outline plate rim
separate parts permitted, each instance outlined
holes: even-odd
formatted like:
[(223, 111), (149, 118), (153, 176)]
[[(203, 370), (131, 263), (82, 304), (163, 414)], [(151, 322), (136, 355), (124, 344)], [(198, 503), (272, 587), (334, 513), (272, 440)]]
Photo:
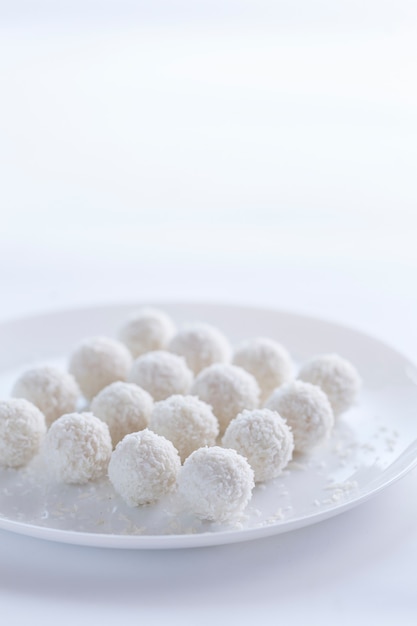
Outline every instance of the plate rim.
[(357, 326), (342, 322), (336, 319), (309, 314), (294, 310), (268, 305), (253, 305), (246, 302), (232, 301), (223, 301), (199, 299), (191, 300), (187, 299), (169, 300), (157, 297), (144, 301), (132, 300), (125, 300), (117, 302), (105, 301), (84, 305), (74, 305), (67, 307), (63, 306), (53, 307), (27, 314), (21, 313), (10, 317), (0, 318), (0, 327), (7, 324), (15, 324), (51, 316), (87, 312), (92, 312), (96, 310), (113, 308), (128, 309), (147, 307), (163, 308), (165, 306), (178, 306), (183, 307), (199, 305), (204, 307), (217, 308), (244, 309), (253, 313), (274, 313), (309, 321), (323, 323), (328, 326), (361, 335), (365, 339), (375, 341), (392, 352), (402, 359), (406, 361), (409, 366), (417, 368), (417, 363), (413, 362), (411, 358), (403, 353), (395, 346), (379, 336)]

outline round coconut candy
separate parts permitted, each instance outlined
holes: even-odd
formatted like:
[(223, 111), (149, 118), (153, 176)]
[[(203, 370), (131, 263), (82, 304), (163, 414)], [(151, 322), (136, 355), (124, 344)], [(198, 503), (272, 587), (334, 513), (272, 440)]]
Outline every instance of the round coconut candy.
[(279, 343), (271, 339), (262, 337), (250, 339), (244, 341), (237, 346), (233, 358), (233, 363), (243, 368), (252, 374), (256, 379), (261, 390), (261, 401), (265, 401), (274, 389), (293, 378), (293, 364), (290, 356), (287, 350)]
[(174, 336), (169, 345), (169, 350), (174, 353), (184, 357), (189, 368), (196, 374), (205, 368), (215, 363), (230, 361), (231, 349), (228, 339), (215, 327), (204, 323), (195, 323), (182, 329)]
[(83, 394), (89, 401), (95, 396), (105, 387), (113, 382), (121, 380), (125, 381), (129, 373), (132, 363), (132, 358), (130, 353), (126, 347), (120, 342), (110, 338), (98, 336), (84, 339), (75, 349), (70, 357), (69, 370), (73, 375), (78, 383)]
[(251, 498), (254, 485), (254, 473), (248, 462), (234, 450), (214, 446), (201, 448), (195, 451), (185, 460), (178, 477), (178, 491), (185, 508), (191, 512), (200, 519), (220, 522), (229, 520), (239, 515), (244, 510)]
[(182, 462), (195, 450), (204, 446), (214, 446), (219, 432), (218, 420), (214, 415), (210, 406), (193, 396), (174, 395), (156, 404), (150, 421), (149, 428), (158, 434), (163, 436), (170, 440), (179, 452)]
[(149, 392), (155, 401), (163, 400), (172, 395), (177, 394), (186, 394), (189, 390), (194, 376), (187, 366), (185, 360), (181, 357), (166, 351), (154, 351), (145, 354), (135, 360), (130, 372), (129, 380)]
[(44, 415), (35, 405), (25, 399), (19, 399), (14, 398), (0, 401), (0, 466), (5, 467), (18, 467), (26, 465), (39, 451), (47, 429)]
[(93, 414), (102, 420), (108, 425), (113, 445), (114, 446), (127, 434), (141, 430), (147, 427), (154, 405), (153, 400), (149, 393), (133, 383), (118, 381), (102, 389), (99, 393), (92, 401), (90, 407)]
[(203, 370), (197, 376), (191, 389), (191, 394), (197, 396), (212, 407), (213, 411), (219, 422), (220, 432), (224, 432), (229, 422), (233, 419), (244, 409), (253, 409), (258, 407), (260, 392), (258, 384), (254, 376), (238, 366), (227, 364), (214, 364)]
[(278, 412), (281, 417), (285, 419), (293, 434), (295, 451), (304, 453), (309, 451), (316, 446), (322, 443), (330, 436), (334, 423), (333, 411), (326, 395), (318, 386), (301, 381), (294, 381), (285, 384), (275, 390), (267, 401), (265, 407)]
[(31, 402), (38, 407), (45, 417), (46, 422), (48, 426), (59, 417), (64, 414), (75, 411), (81, 392), (73, 376), (57, 367), (46, 365), (39, 365), (26, 370), (16, 381), (13, 387), (11, 395), (17, 398), (23, 398)]
[(108, 469), (109, 478), (115, 490), (129, 506), (136, 506), (154, 502), (170, 492), (175, 488), (178, 474), (181, 466), (180, 458), (176, 449), (170, 441), (148, 429), (127, 435), (117, 445), (111, 457)]
[(171, 339), (176, 331), (175, 325), (168, 315), (159, 309), (149, 307), (141, 309), (132, 315), (120, 329), (119, 337), (122, 342), (127, 346), (134, 358), (151, 351), (166, 349)]
[(53, 422), (47, 433), (44, 443), (44, 450), (45, 458), (51, 474), (57, 482), (83, 484), (103, 476), (106, 472), (112, 449), (112, 444), (108, 426), (103, 421), (89, 413), (70, 413), (62, 416)]
[(234, 449), (247, 459), (254, 472), (256, 482), (265, 481), (278, 476), (291, 460), (294, 447), (294, 441), (292, 433), (286, 422), (277, 412), (266, 409), (258, 409), (251, 411), (245, 410), (231, 421), (222, 439), (223, 446)]
[(350, 408), (354, 403), (358, 395), (361, 385), (361, 379), (355, 367), (347, 360), (336, 354), (325, 354), (314, 357), (304, 364), (299, 373), (299, 379), (319, 386), (327, 395), (332, 406), (334, 414), (338, 415)]

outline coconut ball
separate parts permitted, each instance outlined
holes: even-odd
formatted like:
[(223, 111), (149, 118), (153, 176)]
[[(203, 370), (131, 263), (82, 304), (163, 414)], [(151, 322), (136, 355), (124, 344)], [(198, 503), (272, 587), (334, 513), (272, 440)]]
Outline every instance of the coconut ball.
[(303, 365), (299, 373), (299, 378), (304, 381), (317, 385), (326, 393), (332, 406), (335, 416), (349, 409), (355, 401), (359, 392), (361, 385), (361, 379), (355, 367), (347, 360), (336, 354), (325, 354), (314, 357)]
[(139, 432), (126, 435), (117, 445), (111, 457), (108, 469), (109, 478), (115, 490), (130, 507), (154, 502), (175, 488), (178, 474), (181, 464), (179, 455), (173, 444), (165, 438), (149, 430), (145, 429)]
[(159, 309), (151, 308), (144, 308), (133, 314), (120, 329), (119, 338), (128, 348), (135, 358), (149, 351), (161, 350), (167, 348), (169, 342), (175, 333), (176, 329), (172, 321), (169, 316)]
[(246, 459), (234, 450), (215, 446), (201, 448), (195, 451), (185, 460), (178, 477), (178, 491), (186, 509), (190, 510), (194, 515), (203, 520), (226, 521), (240, 514), (251, 499), (254, 486), (254, 473)]
[(105, 474), (112, 450), (112, 442), (107, 424), (90, 413), (70, 413), (62, 416), (53, 422), (46, 435), (44, 445), (45, 459), (52, 475), (58, 482), (82, 484), (100, 477)]
[(220, 432), (224, 432), (229, 422), (233, 419), (244, 409), (253, 409), (258, 407), (260, 391), (258, 384), (253, 376), (240, 367), (229, 364), (214, 364), (205, 369), (197, 376), (191, 389), (191, 394), (199, 397), (199, 399), (211, 405), (220, 425)]
[(228, 340), (218, 329), (211, 325), (203, 323), (196, 323), (186, 327), (178, 332), (173, 338), (169, 345), (169, 350), (174, 353), (184, 357), (188, 366), (195, 374), (214, 363), (229, 361), (231, 353), (231, 348)]
[(187, 366), (185, 361), (182, 357), (163, 351), (154, 351), (145, 354), (135, 360), (131, 369), (129, 377), (130, 381), (138, 385), (150, 393), (154, 400), (158, 401), (163, 400), (172, 395), (177, 394), (186, 394), (189, 390), (192, 383), (193, 377), (192, 373)]
[(85, 339), (76, 347), (71, 356), (69, 365), (69, 369), (77, 381), (85, 397), (90, 400), (95, 396), (105, 387), (114, 382), (120, 380), (125, 381), (129, 373), (132, 362), (132, 358), (127, 348), (121, 343), (113, 339), (105, 337), (94, 337)]
[(102, 420), (108, 425), (113, 444), (114, 446), (127, 434), (141, 430), (147, 427), (154, 405), (153, 400), (149, 393), (133, 383), (118, 381), (101, 390), (91, 403), (90, 408), (93, 414)]
[(46, 424), (44, 415), (35, 405), (25, 399), (16, 399), (11, 399), (0, 401), (0, 466), (5, 467), (19, 467), (27, 464), (38, 452), (46, 432)]
[(293, 434), (294, 440), (294, 449), (299, 452), (307, 452), (328, 438), (334, 425), (334, 417), (330, 403), (326, 395), (318, 386), (300, 381), (292, 381), (283, 385), (274, 391), (265, 404), (266, 408), (277, 411), (281, 417), (285, 419)]
[(256, 378), (261, 390), (261, 401), (265, 401), (275, 388), (290, 380), (293, 376), (293, 366), (291, 358), (287, 350), (279, 343), (271, 339), (262, 337), (246, 340), (236, 347), (233, 359), (233, 363), (243, 368), (252, 374)]
[(279, 475), (292, 458), (294, 443), (292, 432), (286, 422), (277, 412), (266, 409), (258, 409), (251, 411), (245, 410), (231, 421), (222, 440), (223, 446), (234, 449), (247, 459), (254, 472), (256, 482), (269, 480)]
[(179, 452), (182, 462), (195, 450), (204, 446), (213, 446), (219, 433), (218, 420), (214, 415), (210, 406), (193, 396), (174, 395), (165, 400), (156, 403), (149, 425), (150, 429), (170, 440)]
[(18, 398), (25, 398), (39, 408), (44, 415), (48, 426), (59, 417), (63, 414), (76, 411), (78, 399), (81, 394), (80, 390), (73, 376), (57, 367), (46, 365), (42, 365), (33, 367), (27, 370), (18, 378), (13, 387), (11, 395)]

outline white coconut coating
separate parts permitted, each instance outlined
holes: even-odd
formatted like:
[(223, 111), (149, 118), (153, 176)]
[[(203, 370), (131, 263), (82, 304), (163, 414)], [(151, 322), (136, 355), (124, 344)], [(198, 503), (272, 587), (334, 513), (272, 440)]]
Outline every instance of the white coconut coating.
[(258, 337), (243, 341), (236, 347), (233, 358), (233, 363), (243, 368), (252, 374), (256, 378), (261, 390), (261, 401), (265, 401), (274, 389), (293, 378), (293, 364), (290, 356), (287, 350), (279, 343), (269, 338)]
[(128, 349), (120, 342), (110, 338), (98, 336), (84, 339), (75, 349), (70, 357), (69, 370), (73, 375), (77, 381), (85, 397), (90, 400), (95, 396), (105, 387), (118, 380), (125, 381), (129, 373), (132, 363), (132, 358)]
[(212, 407), (213, 411), (219, 422), (221, 434), (226, 429), (230, 421), (236, 417), (243, 409), (253, 409), (258, 407), (260, 392), (258, 384), (254, 376), (238, 366), (227, 364), (214, 364), (205, 369), (197, 376), (191, 389), (191, 394), (197, 396)]
[(229, 520), (237, 516), (244, 510), (251, 498), (254, 485), (254, 473), (248, 462), (234, 450), (214, 446), (200, 448), (192, 453), (185, 461), (178, 476), (178, 493), (184, 504), (184, 507), (200, 519), (220, 522)]
[(258, 409), (251, 411), (245, 410), (231, 421), (222, 439), (223, 446), (234, 449), (247, 459), (254, 472), (256, 482), (265, 481), (278, 476), (291, 460), (294, 447), (294, 441), (292, 433), (286, 422), (277, 412), (266, 409)]
[(303, 365), (299, 373), (299, 378), (304, 381), (317, 385), (325, 392), (328, 397), (334, 413), (336, 416), (350, 408), (354, 403), (360, 390), (361, 384), (361, 379), (355, 367), (347, 360), (336, 354), (326, 354), (316, 356)]
[(93, 414), (102, 420), (108, 425), (113, 444), (113, 447), (127, 434), (141, 430), (147, 427), (152, 413), (154, 404), (152, 398), (148, 392), (133, 383), (118, 381), (101, 390), (91, 403), (90, 408)]
[(165, 438), (145, 428), (145, 430), (127, 435), (117, 445), (111, 457), (108, 469), (109, 478), (115, 490), (130, 507), (154, 502), (170, 492), (175, 488), (178, 474), (181, 466), (180, 458), (177, 451), (171, 442)]
[(26, 465), (39, 451), (47, 429), (44, 415), (35, 405), (25, 399), (19, 399), (14, 398), (0, 401), (0, 466), (5, 467), (18, 467)]
[(174, 395), (165, 400), (156, 403), (149, 425), (150, 429), (170, 440), (179, 452), (182, 462), (195, 450), (204, 446), (214, 446), (219, 432), (219, 424), (209, 405), (193, 396)]
[(152, 351), (166, 349), (176, 330), (174, 323), (168, 315), (159, 309), (149, 307), (140, 310), (133, 314), (120, 329), (119, 338), (128, 348), (133, 356), (135, 358), (147, 352)]
[(177, 394), (186, 394), (189, 390), (193, 380), (193, 375), (187, 366), (184, 358), (166, 351), (154, 351), (145, 354), (135, 360), (130, 371), (129, 380), (149, 392), (155, 401), (163, 400), (172, 395)]
[(106, 473), (107, 468), (112, 450), (112, 442), (107, 424), (90, 413), (70, 413), (62, 416), (51, 424), (44, 441), (44, 455), (51, 475), (58, 482), (81, 484), (97, 479)]
[(331, 433), (334, 423), (334, 415), (329, 401), (326, 395), (318, 386), (302, 381), (292, 381), (283, 385), (275, 390), (267, 401), (265, 407), (277, 412), (285, 419), (293, 434), (294, 440), (294, 449), (298, 452), (307, 452), (327, 439)]
[(204, 323), (195, 323), (180, 330), (173, 338), (169, 345), (170, 351), (184, 357), (189, 368), (196, 374), (205, 368), (215, 363), (222, 363), (230, 360), (231, 352), (231, 347), (227, 338), (214, 326)]
[(44, 415), (48, 426), (59, 417), (64, 414), (75, 411), (77, 407), (77, 403), (81, 393), (80, 389), (73, 376), (57, 367), (46, 365), (39, 365), (26, 370), (16, 381), (13, 387), (11, 395), (18, 398), (25, 398), (39, 408)]

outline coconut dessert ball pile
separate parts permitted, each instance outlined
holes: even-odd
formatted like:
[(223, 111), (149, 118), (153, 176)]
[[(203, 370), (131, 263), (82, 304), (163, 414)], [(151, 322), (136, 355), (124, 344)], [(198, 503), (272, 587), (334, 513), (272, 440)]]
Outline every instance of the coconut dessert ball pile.
[(147, 308), (136, 312), (119, 330), (119, 340), (102, 336), (87, 337), (75, 346), (69, 358), (68, 372), (49, 365), (32, 366), (17, 379), (12, 390), (13, 398), (0, 402), (0, 466), (14, 468), (28, 464), (38, 453), (43, 454), (51, 476), (56, 482), (82, 484), (108, 476), (115, 491), (129, 506), (140, 506), (154, 502), (175, 491), (186, 510), (199, 519), (220, 522), (234, 519), (243, 512), (252, 496), (254, 484), (272, 480), (281, 474), (295, 454), (307, 454), (329, 440), (336, 418), (356, 402), (361, 383), (359, 375), (350, 362), (336, 354), (317, 355), (302, 365), (297, 378), (291, 356), (284, 346), (271, 338), (259, 336), (242, 341), (232, 349), (230, 340), (218, 328), (199, 321), (177, 329), (171, 318), (159, 309)]
[(26, 465), (38, 452), (46, 432), (46, 426), (45, 417), (35, 405), (24, 399), (12, 399), (0, 401), (0, 467), (18, 467)]

